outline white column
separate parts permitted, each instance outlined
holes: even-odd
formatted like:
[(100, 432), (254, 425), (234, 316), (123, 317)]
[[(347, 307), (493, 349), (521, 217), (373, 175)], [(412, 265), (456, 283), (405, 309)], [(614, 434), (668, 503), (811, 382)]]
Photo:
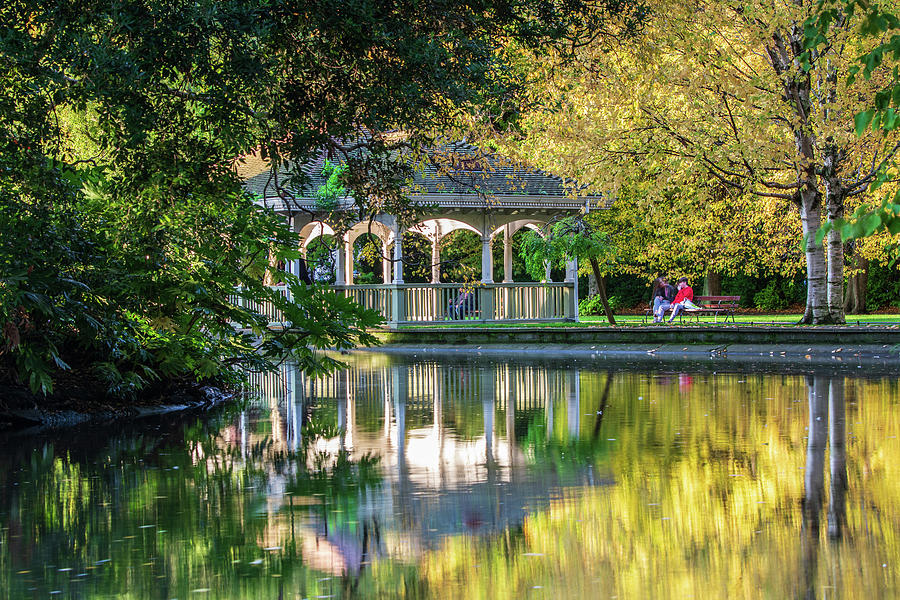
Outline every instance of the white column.
[[(294, 259), (286, 261), (286, 271), (294, 275), (299, 275), (299, 259)], [(297, 232), (299, 231), (297, 222), (295, 217), (291, 217), (290, 222), (290, 227), (292, 231)], [(302, 252), (303, 244), (302, 238), (299, 243), (301, 245), (297, 249)]]
[(432, 273), (432, 283), (440, 283), (440, 244), (441, 238), (440, 225), (436, 223), (435, 226), (434, 235), (432, 241), (432, 258), (431, 256), (432, 263), (431, 267)]
[(504, 228), (504, 283), (509, 283), (513, 282), (513, 267), (512, 242), (511, 225), (507, 224)]
[(394, 277), (393, 282), (396, 284), (403, 284), (403, 270), (402, 237), (402, 231), (399, 222), (395, 221), (393, 229), (394, 233), (393, 264)]
[(545, 261), (545, 277), (544, 282), (551, 282), (551, 265), (549, 261)]
[(344, 251), (346, 263), (345, 269), (345, 279), (344, 283), (347, 285), (353, 285), (354, 259), (353, 246), (348, 236), (344, 242)]
[(345, 441), (347, 449), (354, 450), (356, 428), (355, 409), (355, 391), (350, 374), (352, 372), (348, 369), (344, 371), (346, 402), (346, 410)]
[(517, 388), (513, 380), (517, 372), (510, 370), (510, 366), (507, 364), (503, 367), (505, 376), (504, 387), (501, 389), (506, 389), (506, 427), (508, 454), (508, 459), (511, 477), (515, 459), (515, 413), (517, 398)]
[(409, 374), (406, 365), (396, 365), (392, 367), (392, 395), (394, 402), (396, 421), (398, 460), (401, 463), (405, 461), (405, 424), (406, 402), (408, 394), (408, 378)]
[(570, 283), (575, 281), (577, 277), (578, 262), (577, 259), (573, 259), (566, 262), (566, 267), (565, 282)]
[(345, 272), (346, 264), (345, 246), (340, 237), (335, 237), (336, 242), (335, 259), (335, 285), (344, 285), (346, 281), (346, 276)]
[(392, 280), (392, 262), (389, 253), (389, 244), (387, 241), (383, 241), (382, 246), (382, 257), (383, 279), (383, 284), (389, 284)]
[(482, 283), (493, 283), (493, 269), (490, 232), (482, 234)]

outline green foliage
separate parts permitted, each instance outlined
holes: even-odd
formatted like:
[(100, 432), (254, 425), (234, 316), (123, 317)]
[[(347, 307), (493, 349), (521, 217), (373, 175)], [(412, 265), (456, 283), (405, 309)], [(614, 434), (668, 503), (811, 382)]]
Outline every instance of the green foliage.
[(603, 314), (603, 308), (598, 295), (591, 295), (579, 301), (579, 314), (584, 315), (599, 315)]
[(443, 282), (468, 282), (480, 279), (481, 267), (481, 258), (482, 244), (479, 236), (472, 231), (459, 229), (448, 234), (441, 239), (441, 278)]
[[(414, 283), (423, 283), (431, 281), (432, 250), (430, 241), (422, 235), (408, 231), (403, 233), (403, 278), (405, 282)], [(393, 252), (392, 244), (389, 251)]]
[[(723, 294), (741, 296), (740, 303), (742, 307), (773, 311), (782, 310), (795, 305), (802, 305), (805, 301), (806, 290), (802, 280), (795, 277), (772, 276), (766, 277), (748, 275), (724, 276), (721, 283)], [(695, 287), (695, 293), (700, 293)]]
[[(604, 309), (599, 295), (596, 294), (582, 299), (579, 303), (579, 314), (588, 315), (604, 315)], [(629, 303), (620, 296), (613, 295), (608, 298), (608, 302), (611, 309), (615, 311), (632, 307), (635, 303)]]
[(652, 286), (644, 278), (628, 274), (622, 274), (620, 275), (613, 275), (606, 278), (606, 288), (610, 297), (609, 300), (612, 308), (615, 297), (617, 305), (613, 309), (632, 308), (642, 304), (647, 304), (650, 296)]
[(336, 276), (333, 251), (335, 250), (335, 240), (334, 236), (328, 235), (322, 235), (317, 237), (310, 242), (307, 247), (306, 259), (309, 272), (315, 281), (334, 283)]
[(322, 211), (329, 212), (336, 209), (341, 199), (346, 195), (347, 191), (343, 184), (343, 179), (346, 175), (347, 168), (346, 165), (337, 165), (327, 160), (325, 160), (321, 174), (327, 178), (326, 183), (320, 186), (315, 193), (317, 209)]
[(874, 261), (869, 264), (867, 281), (866, 308), (869, 312), (888, 307), (900, 306), (900, 271), (894, 266)]
[[(841, 26), (845, 19), (857, 13), (863, 18), (858, 31), (864, 36), (878, 40), (875, 45), (859, 56), (857, 64), (850, 67), (847, 84), (852, 85), (860, 73), (866, 81), (876, 77), (880, 86), (874, 97), (866, 99), (865, 109), (854, 115), (853, 122), (856, 135), (861, 136), (869, 129), (887, 134), (900, 126), (900, 70), (896, 64), (890, 65), (892, 59), (895, 63), (900, 57), (900, 19), (891, 12), (894, 6), (865, 3), (858, 0), (840, 0), (836, 2), (824, 2), (804, 23), (804, 42), (806, 62), (812, 54), (828, 43), (827, 36), (830, 28)], [(832, 229), (839, 230), (844, 242), (871, 236), (880, 231), (888, 231), (893, 235), (900, 233), (900, 191), (886, 195), (879, 206), (863, 202), (850, 218), (829, 220), (816, 236), (820, 242)], [(896, 164), (890, 160), (882, 160), (877, 166), (873, 159), (873, 163), (877, 168), (877, 175), (871, 180), (870, 191), (876, 191), (887, 181), (896, 180)], [(895, 153), (895, 148), (887, 152), (888, 159)]]
[[(824, 223), (817, 233), (817, 242), (820, 243), (830, 231), (835, 230), (839, 231), (844, 242), (872, 236), (879, 232), (885, 231), (892, 235), (900, 234), (900, 189), (890, 197), (883, 200), (880, 206), (874, 207), (868, 204), (861, 204), (849, 218), (837, 218)], [(873, 185), (876, 189), (878, 185)]]
[(543, 279), (546, 263), (559, 267), (564, 267), (566, 262), (574, 257), (581, 259), (595, 259), (601, 268), (601, 274), (611, 271), (616, 262), (616, 251), (609, 234), (592, 229), (581, 217), (567, 217), (551, 223), (545, 228), (544, 235), (532, 231), (525, 234), (519, 254), (524, 259), (527, 272), (537, 280)]
[(772, 280), (762, 289), (753, 295), (753, 302), (757, 308), (768, 311), (777, 311), (787, 308), (789, 304), (786, 298), (780, 293), (776, 281)]

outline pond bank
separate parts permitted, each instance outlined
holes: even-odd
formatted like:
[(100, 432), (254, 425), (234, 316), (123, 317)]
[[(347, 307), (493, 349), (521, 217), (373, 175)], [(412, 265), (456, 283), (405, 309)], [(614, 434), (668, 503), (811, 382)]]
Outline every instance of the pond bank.
[(581, 327), (459, 327), (455, 328), (439, 327), (402, 328), (395, 330), (378, 330), (374, 332), (382, 343), (393, 345), (466, 345), (489, 344), (607, 344), (692, 345), (696, 344), (731, 345), (822, 345), (838, 347), (849, 345), (900, 346), (900, 326), (839, 326), (791, 327), (720, 325), (712, 326)]
[(132, 420), (159, 415), (211, 409), (237, 397), (236, 393), (210, 386), (183, 387), (163, 397), (136, 402), (129, 402), (106, 399), (83, 398), (80, 402), (69, 398), (61, 398), (55, 395), (48, 398), (37, 397), (21, 387), (11, 386), (0, 389), (0, 432), (14, 432), (28, 434), (89, 423), (110, 423), (122, 420)]
[(373, 351), (422, 356), (519, 356), (533, 359), (625, 361), (665, 365), (688, 361), (720, 364), (734, 363), (749, 367), (789, 366), (793, 370), (822, 367), (887, 374), (900, 372), (900, 330), (886, 327), (817, 327), (813, 328), (731, 327), (710, 327), (572, 328), (508, 328), (487, 330), (483, 328), (425, 328), (378, 332), (377, 337), (385, 344)]

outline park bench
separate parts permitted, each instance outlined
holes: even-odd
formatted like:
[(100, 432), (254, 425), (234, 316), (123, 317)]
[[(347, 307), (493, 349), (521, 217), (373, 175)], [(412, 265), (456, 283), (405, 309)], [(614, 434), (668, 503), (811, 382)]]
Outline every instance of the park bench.
[[(730, 316), (733, 323), (735, 320), (734, 313), (739, 307), (740, 296), (695, 296), (693, 301), (699, 308), (682, 310), (679, 314), (680, 323), (686, 316), (689, 320), (691, 316), (695, 316), (698, 322), (701, 315), (713, 315), (716, 323), (719, 315), (724, 315), (726, 323)], [(652, 309), (645, 310), (644, 322), (646, 323), (648, 317), (652, 317)]]

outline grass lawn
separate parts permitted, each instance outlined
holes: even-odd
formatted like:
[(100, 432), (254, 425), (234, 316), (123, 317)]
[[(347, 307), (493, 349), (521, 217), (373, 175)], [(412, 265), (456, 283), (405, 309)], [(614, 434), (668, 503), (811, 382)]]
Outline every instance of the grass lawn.
[[(741, 314), (735, 315), (735, 321), (739, 324), (770, 325), (794, 325), (801, 317), (801, 313), (787, 314), (760, 314)], [(861, 315), (846, 315), (847, 325), (886, 324), (900, 324), (900, 314), (865, 314)], [(616, 315), (616, 321), (626, 325), (643, 324), (644, 319), (643, 315)], [(607, 321), (605, 316), (591, 316), (580, 316), (581, 323), (593, 325), (608, 325)], [(700, 321), (702, 325), (716, 324), (711, 316), (701, 316)], [(717, 324), (722, 324), (724, 320), (720, 317)], [(696, 324), (692, 317), (690, 324)], [(687, 324), (686, 318), (683, 323)], [(731, 324), (730, 318), (727, 323)]]
[[(591, 316), (580, 316), (580, 322), (561, 322), (539, 323), (530, 322), (516, 323), (484, 323), (476, 321), (461, 323), (444, 323), (402, 326), (401, 329), (432, 328), (483, 327), (488, 328), (527, 327), (543, 328), (550, 327), (605, 327), (609, 326), (605, 316)], [(800, 318), (801, 314), (740, 314), (735, 316), (736, 325), (794, 326)], [(865, 314), (865, 315), (847, 315), (847, 326), (881, 325), (900, 325), (900, 314)], [(616, 315), (617, 326), (653, 326), (652, 322), (645, 322), (643, 315)], [(699, 326), (722, 326), (726, 325), (721, 316), (716, 323), (711, 316), (701, 316)], [(697, 322), (692, 319), (689, 323), (686, 318), (681, 325), (686, 326), (696, 326)], [(733, 326), (729, 318), (727, 325)], [(679, 324), (677, 319), (673, 325)]]

